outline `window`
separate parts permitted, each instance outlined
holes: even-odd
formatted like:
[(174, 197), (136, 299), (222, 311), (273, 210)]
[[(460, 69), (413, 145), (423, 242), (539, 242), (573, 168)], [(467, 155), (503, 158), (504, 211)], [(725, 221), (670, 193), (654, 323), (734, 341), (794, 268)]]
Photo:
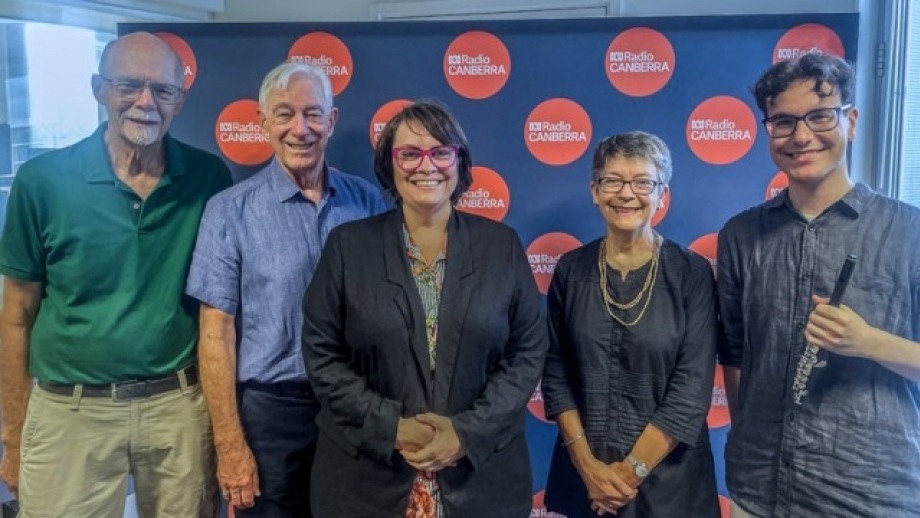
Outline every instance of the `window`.
[(898, 184), (898, 198), (914, 205), (920, 207), (920, 146), (917, 145), (920, 140), (920, 2), (909, 2), (907, 7), (906, 36), (904, 58), (906, 63), (903, 93), (904, 102), (903, 129), (900, 135), (902, 152), (900, 178)]
[(90, 77), (96, 71), (98, 58), (105, 44), (113, 38), (115, 34), (59, 25), (0, 20), (0, 229), (5, 218), (6, 203), (13, 178), (22, 163), (48, 150), (70, 145), (92, 133), (104, 115), (92, 95), (90, 87)]

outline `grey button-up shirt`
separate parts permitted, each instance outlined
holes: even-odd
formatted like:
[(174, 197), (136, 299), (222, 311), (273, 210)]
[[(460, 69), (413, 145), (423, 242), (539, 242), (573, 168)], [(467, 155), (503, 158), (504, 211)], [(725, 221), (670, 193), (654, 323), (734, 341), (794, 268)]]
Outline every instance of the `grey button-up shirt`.
[(740, 406), (726, 445), (727, 484), (732, 497), (747, 511), (757, 516), (796, 517), (920, 517), (920, 386), (874, 362), (820, 351), (819, 358), (827, 364), (812, 371), (801, 406), (793, 402), (792, 388), (799, 360), (805, 348), (804, 327), (813, 308), (811, 294), (829, 296), (846, 255), (854, 252), (859, 258), (843, 302), (872, 326), (914, 341), (920, 340), (920, 210), (877, 194), (861, 183), (810, 223), (793, 210), (786, 193), (732, 218), (719, 233), (718, 288), (726, 339), (719, 356), (722, 364), (741, 367)]

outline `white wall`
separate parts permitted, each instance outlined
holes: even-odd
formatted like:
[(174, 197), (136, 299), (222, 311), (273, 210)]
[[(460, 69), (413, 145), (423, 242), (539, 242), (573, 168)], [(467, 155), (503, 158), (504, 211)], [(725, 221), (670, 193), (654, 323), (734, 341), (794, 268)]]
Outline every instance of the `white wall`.
[[(472, 0), (224, 0), (224, 11), (215, 15), (215, 20), (224, 21), (364, 21), (374, 19), (371, 13), (390, 4), (417, 6), (419, 14), (427, 14), (465, 10)], [(623, 17), (700, 15), (818, 13), (858, 12), (860, 0), (627, 0), (601, 0), (597, 2), (582, 0), (555, 0), (554, 7), (578, 7), (588, 4), (607, 4), (610, 15)], [(495, 10), (519, 9), (529, 11), (533, 0), (493, 0), (486, 3)]]

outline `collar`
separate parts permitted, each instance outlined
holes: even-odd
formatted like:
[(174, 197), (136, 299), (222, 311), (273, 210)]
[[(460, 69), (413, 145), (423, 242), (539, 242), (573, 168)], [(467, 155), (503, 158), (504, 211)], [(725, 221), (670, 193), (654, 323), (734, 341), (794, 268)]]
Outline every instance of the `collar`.
[[(269, 178), (268, 182), (270, 190), (281, 203), (290, 200), (298, 195), (303, 197), (302, 190), (286, 172), (276, 157), (274, 157), (269, 165)], [(330, 173), (329, 166), (325, 162), (323, 165), (323, 191), (322, 200), (334, 195), (337, 189), (337, 179), (336, 175)]]
[[(858, 217), (876, 195), (874, 191), (862, 182), (857, 182), (845, 195), (825, 210), (825, 212), (834, 209), (842, 212), (853, 217)], [(797, 213), (790, 200), (787, 187), (779, 195), (765, 202), (765, 206), (771, 210), (785, 208), (795, 213)]]
[[(116, 179), (105, 142), (105, 134), (108, 123), (104, 121), (94, 133), (77, 145), (84, 148), (78, 154), (83, 161), (79, 166), (87, 183), (109, 183)], [(166, 159), (165, 169), (159, 184), (164, 185), (170, 183), (174, 179), (186, 174), (185, 162), (182, 158), (182, 151), (178, 142), (167, 133), (163, 139), (163, 147)]]
[[(419, 246), (413, 240), (404, 222), (403, 221), (402, 230), (402, 234), (404, 245), (405, 245), (408, 257), (424, 264), (425, 263)], [(439, 261), (446, 260), (447, 250), (447, 239), (445, 239), (444, 245), (435, 258), (434, 263)]]

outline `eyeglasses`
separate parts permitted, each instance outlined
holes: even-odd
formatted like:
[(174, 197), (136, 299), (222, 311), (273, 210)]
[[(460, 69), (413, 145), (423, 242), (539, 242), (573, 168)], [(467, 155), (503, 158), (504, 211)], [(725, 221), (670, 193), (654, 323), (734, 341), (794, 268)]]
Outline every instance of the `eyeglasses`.
[(443, 172), (453, 166), (456, 162), (460, 146), (456, 145), (441, 145), (426, 149), (422, 149), (410, 146), (406, 146), (396, 147), (392, 149), (392, 155), (399, 167), (407, 173), (414, 173), (421, 165), (426, 155), (430, 159), (433, 165), (437, 168), (439, 172)]
[(834, 129), (838, 126), (841, 113), (852, 108), (853, 104), (846, 104), (838, 107), (821, 108), (810, 111), (803, 116), (799, 117), (791, 115), (778, 115), (766, 118), (762, 121), (767, 132), (771, 138), (782, 138), (790, 136), (795, 132), (799, 121), (803, 121), (812, 132), (826, 132)]
[(604, 177), (595, 181), (601, 192), (611, 194), (615, 194), (621, 192), (625, 185), (629, 185), (634, 194), (643, 195), (651, 194), (658, 186), (663, 184), (663, 182), (645, 178), (640, 178), (632, 180), (624, 180), (620, 178), (612, 177)]
[(184, 88), (173, 85), (156, 82), (138, 80), (134, 79), (112, 79), (102, 76), (98, 76), (104, 81), (108, 83), (112, 88), (116, 96), (121, 100), (128, 102), (136, 101), (141, 95), (145, 88), (149, 88), (154, 99), (158, 102), (164, 104), (176, 104), (180, 102), (186, 92)]

